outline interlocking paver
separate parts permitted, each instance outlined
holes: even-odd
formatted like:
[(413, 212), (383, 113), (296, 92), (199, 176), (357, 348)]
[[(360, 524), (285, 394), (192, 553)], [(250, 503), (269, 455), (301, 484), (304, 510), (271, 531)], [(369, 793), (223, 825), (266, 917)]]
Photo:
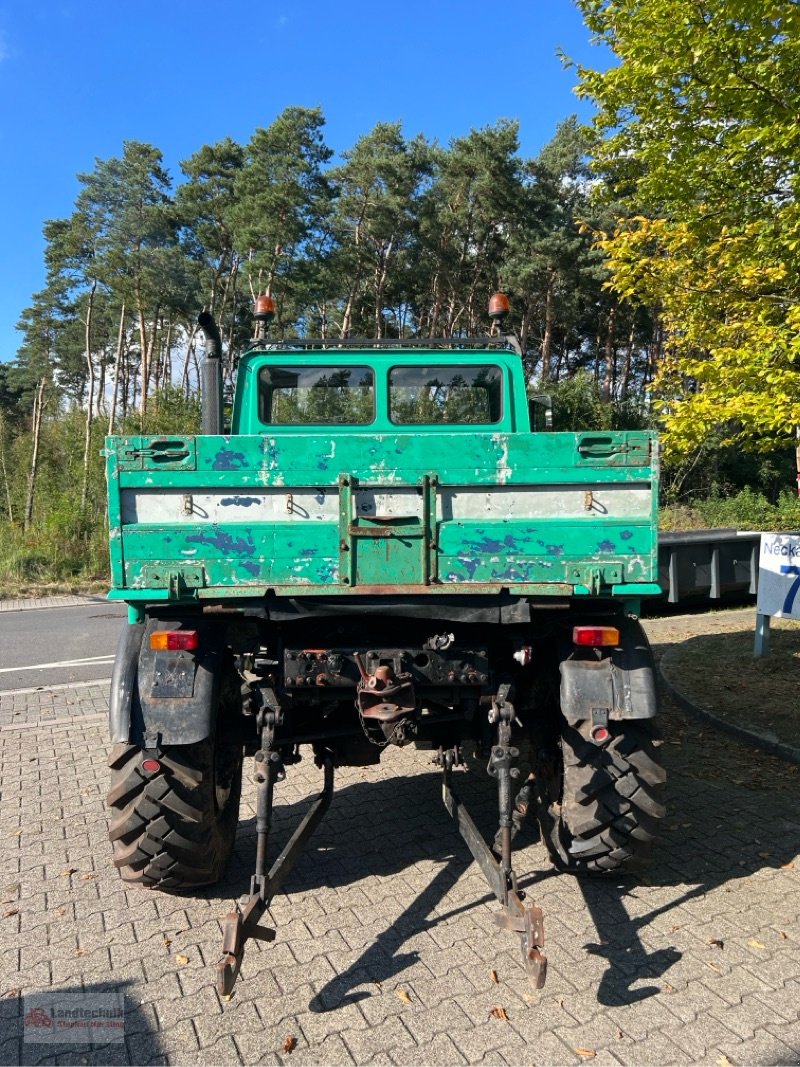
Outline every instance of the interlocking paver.
[[(0, 1063), (57, 1063), (472, 1064), (585, 1063), (575, 1048), (594, 1050), (593, 1064), (712, 1063), (726, 1055), (733, 1063), (786, 1064), (799, 1060), (800, 943), (800, 777), (798, 769), (698, 729), (672, 707), (665, 713), (670, 812), (653, 864), (642, 881), (591, 883), (550, 875), (543, 848), (528, 833), (515, 860), (521, 882), (545, 909), (550, 971), (546, 988), (533, 994), (524, 976), (516, 942), (493, 924), (497, 907), (439, 802), (439, 780), (425, 752), (391, 751), (382, 767), (341, 769), (331, 809), (270, 912), (279, 934), (273, 945), (250, 942), (233, 999), (223, 1004), (214, 988), (213, 965), (221, 952), (221, 919), (248, 884), (255, 842), (252, 786), (246, 785), (235, 855), (223, 883), (194, 897), (165, 895), (123, 885), (110, 862), (104, 806), (106, 740), (104, 687), (91, 685), (0, 696), (0, 844), (4, 860), (0, 884), (0, 921), (0, 991), (87, 990), (123, 983), (129, 1003), (126, 1045), (98, 1048), (20, 1044), (22, 1003), (13, 993), (0, 1000)], [(304, 760), (278, 789), (274, 846), (281, 847), (321, 782), (318, 770)], [(478, 766), (457, 780), (460, 793), (488, 833), (495, 805), (491, 781)], [(508, 1022), (489, 1015), (496, 1006), (506, 1008)], [(283, 1051), (288, 1036), (298, 1041), (292, 1052)]]
[(736, 1044), (728, 1044), (722, 1052), (732, 1063), (739, 1064), (761, 1064), (780, 1065), (780, 1067), (794, 1067), (800, 1057), (800, 1045), (795, 1044), (791, 1045), (786, 1043), (774, 1034), (767, 1031), (762, 1031), (755, 1038)]

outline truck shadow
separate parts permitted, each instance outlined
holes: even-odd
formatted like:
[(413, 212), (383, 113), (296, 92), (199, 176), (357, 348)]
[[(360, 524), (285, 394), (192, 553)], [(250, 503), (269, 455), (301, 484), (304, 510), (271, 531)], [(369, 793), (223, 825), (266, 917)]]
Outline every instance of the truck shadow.
[[(606, 1005), (633, 1004), (662, 992), (670, 970), (684, 955), (673, 941), (685, 944), (686, 932), (676, 939), (672, 935), (682, 930), (708, 941), (732, 936), (731, 920), (739, 921), (743, 890), (710, 906), (711, 895), (765, 869), (778, 870), (794, 860), (800, 850), (796, 796), (779, 777), (787, 765), (702, 729), (666, 701), (661, 721), (666, 740), (662, 750), (669, 775), (667, 791), (668, 813), (650, 865), (641, 879), (577, 880), (582, 900), (597, 932), (582, 947), (587, 956), (600, 957), (607, 965), (596, 989), (597, 1002)], [(443, 912), (444, 901), (473, 861), (441, 803), (438, 772), (399, 775), (389, 766), (379, 781), (349, 783), (335, 792), (330, 811), (283, 887), (292, 894), (350, 886), (366, 878), (371, 901), (381, 892), (403, 908), (351, 964), (320, 989), (309, 1005), (313, 1011), (327, 1012), (370, 995), (355, 987), (392, 980), (419, 959), (416, 950), (405, 947), (419, 935), (493, 901), (489, 888), (470, 902)], [(550, 880), (554, 877), (573, 887), (571, 876), (530, 868), (542, 859), (544, 851), (524, 848), (533, 838), (528, 827), (514, 860), (521, 886), (544, 905), (546, 928), (550, 896), (552, 913), (559, 914), (561, 893)], [(496, 825), (496, 786), (477, 762), (472, 772), (456, 778), (457, 791), (487, 839), (491, 841)], [(235, 856), (226, 881), (214, 891), (236, 895), (246, 892), (256, 845), (253, 819), (241, 823)], [(308, 805), (306, 801), (276, 807), (274, 848), (281, 847)], [(440, 865), (424, 888), (402, 907), (410, 891), (407, 879), (399, 878), (397, 888), (387, 880), (424, 861)], [(711, 916), (719, 916), (723, 933), (714, 931)], [(551, 937), (551, 956), (559, 956)]]

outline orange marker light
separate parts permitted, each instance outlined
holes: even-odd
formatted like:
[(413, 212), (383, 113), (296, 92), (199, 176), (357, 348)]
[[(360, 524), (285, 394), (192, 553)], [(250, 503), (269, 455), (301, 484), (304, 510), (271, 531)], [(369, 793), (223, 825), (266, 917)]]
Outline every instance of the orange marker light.
[(197, 649), (199, 643), (198, 632), (194, 630), (161, 630), (150, 634), (150, 649), (160, 651), (177, 651), (181, 650), (192, 651)]
[(258, 320), (269, 321), (275, 316), (275, 304), (273, 299), (267, 294), (261, 294), (256, 298), (255, 307), (254, 318)]
[(610, 647), (618, 646), (620, 642), (620, 633), (617, 628), (600, 626), (575, 626), (573, 630), (573, 641), (575, 645), (586, 647)]
[(490, 318), (495, 319), (501, 318), (508, 314), (510, 310), (510, 304), (508, 296), (501, 292), (497, 292), (490, 297), (488, 313)]

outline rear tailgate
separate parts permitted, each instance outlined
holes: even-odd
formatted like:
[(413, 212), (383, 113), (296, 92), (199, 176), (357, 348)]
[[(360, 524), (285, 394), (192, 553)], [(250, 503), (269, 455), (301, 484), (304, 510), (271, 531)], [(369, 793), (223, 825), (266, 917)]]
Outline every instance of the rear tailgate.
[(225, 437), (111, 437), (106, 440), (113, 587), (139, 598), (254, 596), (271, 589), (279, 593), (449, 592), (498, 591), (559, 595), (605, 591), (630, 593), (630, 586), (657, 581), (656, 501), (658, 472), (654, 436), (646, 432), (515, 434), (420, 433), (391, 435), (292, 433), (269, 436)]

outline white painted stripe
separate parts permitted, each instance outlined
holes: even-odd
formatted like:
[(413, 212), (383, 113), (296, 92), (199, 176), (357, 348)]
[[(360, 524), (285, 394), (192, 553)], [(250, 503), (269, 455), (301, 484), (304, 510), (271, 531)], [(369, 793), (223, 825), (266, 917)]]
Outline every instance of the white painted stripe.
[[(143, 488), (122, 489), (122, 524), (153, 523), (191, 527), (204, 523), (269, 524), (282, 525), (318, 521), (339, 524), (339, 497), (336, 488), (284, 487), (235, 492), (213, 491), (186, 493), (183, 489)], [(532, 520), (581, 518), (582, 522), (600, 518), (634, 519), (651, 517), (652, 489), (649, 483), (599, 484), (588, 482), (578, 484), (441, 486), (437, 496), (437, 521), (509, 519)], [(354, 517), (380, 516), (422, 518), (422, 499), (417, 487), (361, 488), (354, 492)], [(191, 550), (183, 549), (181, 555), (188, 556)]]
[(95, 664), (106, 664), (113, 663), (114, 659), (114, 655), (108, 655), (97, 657), (90, 657), (68, 661), (64, 661), (5, 668), (0, 668), (0, 673), (11, 673), (34, 670), (42, 670), (59, 669), (82, 666), (89, 666)]

